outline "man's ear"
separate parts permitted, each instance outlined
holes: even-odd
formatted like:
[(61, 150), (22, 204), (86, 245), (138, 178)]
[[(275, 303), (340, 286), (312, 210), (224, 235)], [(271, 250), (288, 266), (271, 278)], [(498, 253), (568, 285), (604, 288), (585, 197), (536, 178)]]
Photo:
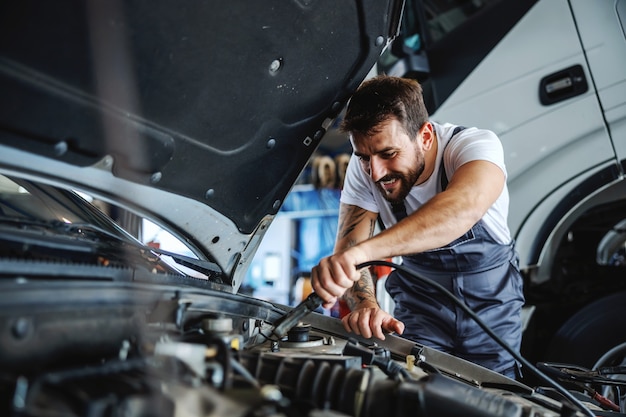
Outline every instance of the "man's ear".
[(434, 144), (436, 139), (436, 135), (434, 130), (434, 126), (429, 122), (427, 122), (422, 125), (421, 130), (422, 145), (424, 150), (429, 150)]

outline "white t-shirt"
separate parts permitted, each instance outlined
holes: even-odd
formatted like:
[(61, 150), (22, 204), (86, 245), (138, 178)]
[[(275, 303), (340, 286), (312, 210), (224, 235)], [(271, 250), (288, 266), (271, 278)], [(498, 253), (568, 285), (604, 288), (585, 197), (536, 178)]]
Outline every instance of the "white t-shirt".
[[(437, 136), (438, 148), (435, 168), (432, 175), (423, 183), (413, 187), (404, 201), (409, 215), (434, 196), (440, 189), (440, 179), (439, 172), (443, 154), (447, 177), (451, 178), (458, 167), (470, 161), (477, 160), (484, 160), (489, 161), (499, 166), (506, 175), (503, 150), (500, 140), (493, 132), (472, 127), (464, 129), (450, 140), (456, 125), (448, 123), (440, 124), (432, 122)], [(345, 204), (354, 205), (379, 214), (386, 228), (396, 223), (390, 204), (383, 196), (370, 177), (363, 171), (357, 157), (352, 155), (347, 170), (340, 201)], [(483, 217), (483, 221), (487, 230), (496, 241), (502, 244), (509, 244), (511, 239), (507, 221), (509, 201), (508, 189), (506, 185), (495, 203), (491, 206)]]

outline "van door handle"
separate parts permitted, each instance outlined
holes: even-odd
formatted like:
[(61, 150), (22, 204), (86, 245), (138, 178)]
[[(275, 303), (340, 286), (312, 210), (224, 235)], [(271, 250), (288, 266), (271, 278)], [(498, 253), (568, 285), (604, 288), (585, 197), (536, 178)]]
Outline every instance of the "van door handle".
[(539, 95), (541, 104), (546, 105), (550, 105), (585, 93), (588, 89), (588, 84), (582, 66), (578, 64), (543, 77), (540, 82)]

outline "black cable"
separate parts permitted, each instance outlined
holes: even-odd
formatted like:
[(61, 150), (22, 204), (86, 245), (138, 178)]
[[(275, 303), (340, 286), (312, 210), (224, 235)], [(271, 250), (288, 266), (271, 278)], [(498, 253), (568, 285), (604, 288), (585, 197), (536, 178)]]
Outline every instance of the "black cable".
[(230, 362), (232, 369), (239, 373), (239, 374), (255, 388), (261, 388), (261, 385), (257, 379), (239, 362), (233, 357), (231, 357)]
[(441, 292), (448, 297), (460, 308), (468, 315), (495, 341), (514, 357), (522, 366), (527, 368), (538, 377), (550, 385), (582, 412), (589, 417), (595, 417), (597, 416), (572, 394), (555, 381), (546, 375), (534, 366), (513, 349), (503, 340), (488, 326), (468, 307), (449, 291), (438, 283), (430, 279), (423, 277), (406, 267), (389, 261), (376, 260), (362, 263), (355, 267), (359, 269), (374, 265), (391, 267), (406, 273), (415, 278), (428, 284)]
[(609, 375), (626, 374), (626, 366), (613, 366), (611, 367), (599, 367), (596, 371), (601, 375)]

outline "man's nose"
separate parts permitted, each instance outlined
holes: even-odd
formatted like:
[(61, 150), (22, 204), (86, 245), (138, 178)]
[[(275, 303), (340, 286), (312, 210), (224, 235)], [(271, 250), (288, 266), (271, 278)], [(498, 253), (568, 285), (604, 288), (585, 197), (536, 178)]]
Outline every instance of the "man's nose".
[(386, 175), (386, 170), (385, 165), (380, 159), (372, 157), (370, 161), (370, 176), (375, 183)]

